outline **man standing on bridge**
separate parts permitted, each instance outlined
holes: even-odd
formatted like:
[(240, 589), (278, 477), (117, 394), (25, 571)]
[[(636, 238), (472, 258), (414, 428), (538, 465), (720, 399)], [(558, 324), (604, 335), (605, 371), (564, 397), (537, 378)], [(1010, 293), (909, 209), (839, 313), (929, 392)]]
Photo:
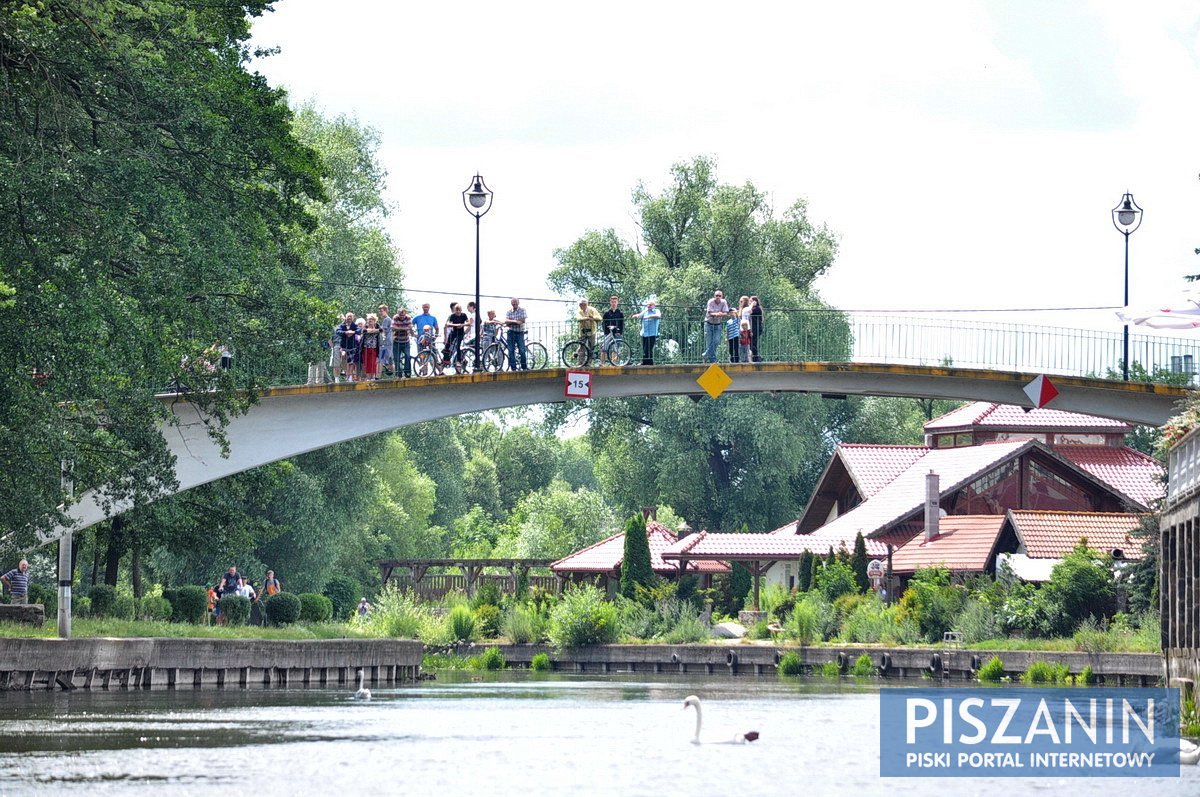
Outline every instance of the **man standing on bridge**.
[(704, 362), (715, 363), (717, 356), (716, 351), (720, 341), (724, 339), (725, 319), (731, 314), (729, 305), (724, 298), (723, 291), (717, 289), (707, 303), (705, 313), (705, 345)]
[(519, 370), (528, 370), (525, 334), (527, 315), (525, 309), (520, 307), (518, 298), (514, 297), (511, 300), (511, 309), (506, 314), (505, 324), (508, 329), (507, 335), (508, 345), (508, 357), (510, 370), (518, 370), (517, 354), (519, 353)]
[[(624, 327), (624, 315), (619, 306), (619, 298), (614, 295), (609, 300), (610, 308), (602, 315), (602, 323), (604, 334), (602, 351), (607, 352), (609, 345), (623, 337)], [(615, 361), (610, 364), (616, 365), (620, 363)], [(617, 358), (614, 353), (614, 360)]]
[(422, 306), (422, 313), (413, 319), (413, 328), (418, 336), (425, 331), (426, 326), (430, 326), (433, 339), (436, 340), (438, 336), (439, 326), (436, 318), (430, 314), (430, 304), (425, 302)]

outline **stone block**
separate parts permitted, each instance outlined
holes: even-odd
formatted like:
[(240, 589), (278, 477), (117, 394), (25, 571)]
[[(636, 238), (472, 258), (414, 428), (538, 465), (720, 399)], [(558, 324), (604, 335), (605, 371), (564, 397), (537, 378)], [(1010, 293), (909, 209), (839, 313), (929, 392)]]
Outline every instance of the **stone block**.
[(758, 622), (766, 620), (768, 616), (766, 611), (751, 611), (747, 610), (738, 612), (738, 622), (744, 626), (749, 627), (756, 625)]
[(12, 605), (0, 604), (0, 622), (24, 623), (41, 627), (45, 622), (45, 607), (40, 604), (20, 604)]
[(747, 629), (738, 622), (726, 621), (713, 626), (712, 631), (712, 635), (717, 638), (730, 639), (737, 639), (745, 636)]

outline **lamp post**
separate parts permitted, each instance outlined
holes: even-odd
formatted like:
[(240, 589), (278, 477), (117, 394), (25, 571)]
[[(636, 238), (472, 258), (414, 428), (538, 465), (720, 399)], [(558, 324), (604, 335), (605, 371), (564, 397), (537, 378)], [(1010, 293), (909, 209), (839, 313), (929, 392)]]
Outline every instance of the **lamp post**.
[(480, 340), (481, 336), (480, 257), (480, 218), (490, 210), (493, 194), (488, 188), (478, 173), (472, 179), (471, 184), (462, 192), (464, 205), (467, 211), (475, 217), (476, 223), (475, 303), (474, 367), (477, 371), (481, 366)]
[[(1131, 193), (1126, 192), (1117, 206), (1112, 209), (1112, 215), (1114, 226), (1123, 234), (1125, 242), (1124, 275), (1124, 307), (1129, 307), (1129, 237), (1140, 225), (1142, 219), (1143, 211), (1135, 202)], [(1129, 326), (1127, 322), (1123, 329), (1123, 381), (1129, 381)]]

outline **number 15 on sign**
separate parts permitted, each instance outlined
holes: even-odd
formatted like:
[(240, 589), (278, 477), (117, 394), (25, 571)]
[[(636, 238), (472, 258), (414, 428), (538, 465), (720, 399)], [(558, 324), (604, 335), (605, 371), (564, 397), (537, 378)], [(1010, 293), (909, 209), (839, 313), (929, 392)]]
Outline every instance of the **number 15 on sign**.
[(565, 388), (565, 397), (572, 398), (590, 399), (592, 395), (591, 373), (586, 371), (568, 371), (566, 375)]

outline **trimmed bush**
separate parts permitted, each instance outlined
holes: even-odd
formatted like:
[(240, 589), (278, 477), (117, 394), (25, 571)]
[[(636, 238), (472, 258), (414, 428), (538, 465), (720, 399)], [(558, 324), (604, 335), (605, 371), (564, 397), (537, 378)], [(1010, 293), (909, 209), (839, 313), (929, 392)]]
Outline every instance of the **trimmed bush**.
[(315, 593), (302, 593), (298, 596), (300, 603), (299, 619), (304, 622), (328, 622), (333, 615), (333, 604), (331, 599), (324, 595)]
[(219, 602), (219, 608), (221, 616), (226, 624), (232, 626), (241, 626), (246, 624), (250, 613), (250, 599), (237, 595), (224, 595)]
[[(263, 605), (268, 619), (272, 625), (280, 626), (294, 623), (300, 618), (302, 610), (302, 601), (300, 597), (292, 593), (280, 592), (268, 598)], [(224, 613), (224, 599), (222, 599), (222, 613)]]
[(343, 621), (350, 617), (355, 610), (362, 595), (361, 586), (353, 579), (343, 576), (335, 576), (327, 582), (323, 592), (332, 602), (333, 617)]
[(450, 612), (447, 618), (447, 625), (452, 641), (469, 641), (475, 636), (477, 629), (476, 616), (469, 606), (460, 604), (454, 607)]
[(778, 665), (777, 671), (780, 676), (798, 676), (803, 674), (804, 668), (800, 655), (794, 651), (789, 651), (782, 656)]
[(500, 635), (501, 610), (498, 606), (491, 604), (481, 604), (474, 610), (479, 634), (484, 639), (494, 639)]
[(551, 668), (551, 662), (548, 654), (543, 652), (535, 655), (532, 659), (530, 665), (530, 669), (536, 671), (549, 671)]
[(170, 619), (174, 622), (179, 622), (180, 620), (177, 607), (179, 591), (179, 588), (163, 588), (161, 593), (163, 598), (168, 601), (171, 608), (171, 614)]
[(100, 618), (112, 616), (114, 606), (116, 599), (116, 592), (115, 588), (109, 585), (94, 585), (89, 594), (91, 601), (91, 608), (93, 616)]
[(166, 598), (156, 595), (146, 596), (141, 600), (139, 608), (139, 615), (141, 619), (153, 621), (169, 621), (172, 616), (172, 607), (170, 603)]
[(204, 622), (207, 613), (208, 597), (206, 589), (199, 586), (185, 586), (176, 590), (176, 600), (171, 618), (178, 622), (184, 622), (194, 624), (200, 624)]
[(608, 644), (616, 641), (619, 631), (618, 615), (616, 607), (606, 601), (601, 590), (591, 585), (582, 585), (566, 592), (561, 601), (552, 611), (549, 635), (552, 642), (559, 647), (571, 647), (598, 644)]
[(127, 620), (132, 620), (136, 618), (138, 609), (138, 601), (131, 595), (118, 594), (111, 609), (111, 616), (118, 619)]
[(1006, 673), (1002, 659), (998, 656), (993, 656), (990, 660), (980, 667), (977, 673), (978, 679), (982, 682), (997, 683), (1001, 681)]

